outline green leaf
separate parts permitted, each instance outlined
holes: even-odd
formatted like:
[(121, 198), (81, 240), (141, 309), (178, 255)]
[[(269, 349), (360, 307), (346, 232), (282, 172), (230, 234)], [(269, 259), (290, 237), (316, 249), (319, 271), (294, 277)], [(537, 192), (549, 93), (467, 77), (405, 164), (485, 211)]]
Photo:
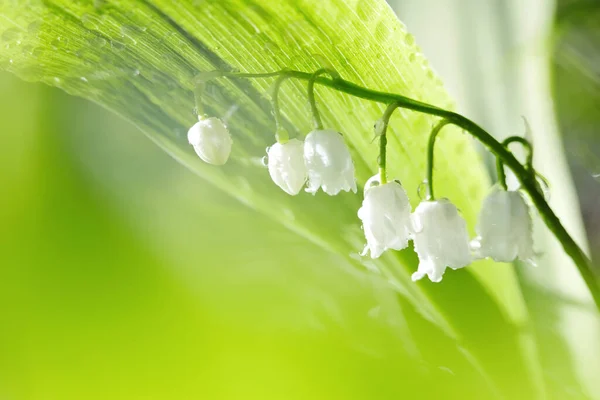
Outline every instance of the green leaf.
[[(322, 254), (325, 260), (318, 268), (331, 268), (364, 280), (375, 279), (380, 287), (393, 286), (409, 332), (398, 337), (418, 350), (405, 353), (411, 369), (424, 363), (426, 376), (439, 378), (439, 366), (455, 362), (463, 373), (455, 382), (473, 382), (473, 398), (487, 389), (487, 396), (535, 397), (535, 390), (526, 365), (526, 358), (517, 327), (525, 313), (512, 267), (484, 262), (447, 274), (442, 284), (412, 283), (409, 276), (417, 267), (417, 258), (411, 249), (388, 255), (375, 262), (357, 257), (364, 241), (356, 215), (362, 196), (351, 194), (289, 197), (274, 186), (260, 160), (274, 140), (274, 127), (267, 97), (271, 81), (221, 80), (209, 86), (206, 102), (208, 113), (226, 117), (235, 141), (232, 159), (223, 169), (201, 163), (186, 142), (185, 132), (194, 123), (193, 78), (200, 72), (221, 69), (260, 72), (291, 68), (311, 72), (325, 63), (334, 67), (345, 79), (376, 89), (395, 92), (448, 109), (454, 105), (407, 30), (383, 1), (367, 0), (338, 2), (277, 0), (262, 3), (246, 1), (26, 1), (6, 0), (0, 3), (0, 31), (4, 42), (0, 52), (0, 67), (30, 81), (40, 81), (96, 102), (133, 122), (161, 147), (208, 182), (260, 214), (268, 222), (286, 230), (305, 243), (307, 251)], [(472, 231), (479, 204), (489, 185), (486, 173), (467, 136), (450, 129), (440, 138), (436, 158), (436, 183), (438, 194), (450, 198), (461, 209)], [(317, 99), (326, 125), (342, 132), (352, 151), (360, 184), (376, 172), (377, 145), (372, 142), (374, 121), (382, 114), (383, 107), (317, 86)], [(425, 147), (434, 118), (403, 110), (392, 119), (389, 134), (388, 167), (390, 176), (402, 180), (415, 206), (419, 200), (417, 189), (425, 174)], [(288, 125), (296, 128), (296, 136), (307, 133), (310, 125), (304, 82), (285, 83), (280, 99)], [(465, 389), (449, 379), (442, 388)], [(269, 257), (269, 250), (261, 249), (260, 257)], [(239, 223), (251, 223), (242, 217)]]

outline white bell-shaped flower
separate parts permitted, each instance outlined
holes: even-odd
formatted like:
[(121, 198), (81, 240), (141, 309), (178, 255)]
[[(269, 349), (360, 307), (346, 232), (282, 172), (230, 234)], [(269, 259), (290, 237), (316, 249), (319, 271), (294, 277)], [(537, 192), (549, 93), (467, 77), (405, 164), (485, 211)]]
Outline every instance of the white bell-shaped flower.
[(306, 182), (307, 174), (304, 158), (304, 143), (296, 139), (292, 139), (284, 143), (277, 142), (267, 150), (268, 164), (269, 173), (274, 183), (290, 195), (297, 195)]
[(520, 192), (514, 191), (506, 191), (498, 189), (490, 193), (483, 202), (476, 231), (479, 236), (471, 243), (478, 257), (484, 258), (488, 257), (500, 262), (511, 262), (518, 258), (525, 261), (534, 256), (533, 246), (532, 223), (529, 208)]
[(395, 181), (379, 185), (368, 185), (376, 178), (374, 177), (367, 182), (364, 199), (361, 207), (358, 212), (358, 216), (362, 221), (367, 244), (362, 255), (369, 251), (372, 258), (377, 258), (387, 249), (401, 250), (407, 247), (410, 234), (411, 214), (411, 208), (407, 194), (401, 184)]
[(341, 134), (333, 130), (314, 130), (306, 136), (304, 146), (304, 158), (308, 173), (308, 183), (306, 191), (315, 194), (320, 186), (328, 195), (336, 195), (342, 190), (356, 192), (357, 189), (354, 174), (354, 165), (348, 147), (347, 147)]
[(432, 282), (440, 282), (447, 266), (455, 270), (468, 265), (472, 260), (469, 245), (469, 240), (466, 223), (459, 213), (456, 207), (447, 199), (441, 199), (436, 201), (424, 201), (420, 203), (413, 214), (414, 246), (419, 258), (418, 270), (412, 276), (412, 280), (416, 281), (427, 275)]
[(213, 117), (204, 119), (200, 119), (198, 123), (191, 127), (188, 132), (188, 141), (193, 147), (198, 156), (204, 161), (210, 164), (217, 165), (224, 165), (228, 159), (231, 152), (232, 144), (232, 138), (225, 124), (220, 119)]

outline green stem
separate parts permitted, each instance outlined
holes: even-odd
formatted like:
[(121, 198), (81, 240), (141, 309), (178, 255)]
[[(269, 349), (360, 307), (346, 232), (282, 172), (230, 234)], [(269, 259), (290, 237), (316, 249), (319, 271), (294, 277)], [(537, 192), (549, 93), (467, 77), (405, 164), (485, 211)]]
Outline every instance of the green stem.
[[(533, 171), (533, 147), (531, 143), (526, 139), (522, 137), (518, 136), (512, 136), (505, 139), (502, 143), (503, 146), (507, 148), (512, 143), (519, 143), (524, 146), (527, 152), (527, 156), (525, 166), (528, 171)], [(504, 168), (504, 164), (501, 158), (496, 157), (496, 166), (498, 181), (504, 190), (508, 189), (506, 181), (506, 176)]]
[(442, 129), (447, 125), (453, 123), (447, 119), (443, 119), (434, 127), (430, 135), (428, 143), (427, 158), (427, 191), (426, 200), (431, 201), (435, 200), (434, 191), (433, 173), (434, 165), (434, 149), (435, 143), (437, 136)]
[(375, 133), (380, 139), (380, 152), (378, 161), (379, 167), (379, 172), (381, 184), (387, 183), (386, 163), (387, 161), (387, 131), (390, 119), (394, 112), (397, 108), (401, 107), (401, 104), (397, 102), (394, 102), (388, 105), (381, 118), (377, 123), (375, 127)]
[(379, 167), (380, 184), (384, 184), (387, 183), (386, 159), (387, 157), (386, 153), (387, 139), (387, 135), (380, 135), (380, 152), (378, 161)]
[(202, 118), (204, 114), (204, 108), (202, 99), (204, 91), (206, 87), (206, 82), (202, 81), (196, 84), (193, 92), (194, 96), (195, 107), (195, 111), (199, 119), (203, 119)]
[(506, 147), (473, 121), (457, 113), (422, 102), (397, 94), (378, 91), (363, 87), (338, 77), (331, 79), (320, 77), (313, 79), (313, 74), (299, 71), (286, 70), (266, 73), (250, 73), (220, 72), (218, 76), (224, 76), (244, 78), (266, 78), (282, 75), (286, 75), (292, 78), (308, 81), (312, 79), (316, 83), (356, 97), (385, 104), (397, 103), (399, 107), (439, 117), (454, 125), (458, 126), (480, 141), (485, 147), (511, 169), (521, 184), (522, 190), (528, 193), (532, 202), (538, 210), (541, 217), (549, 229), (561, 243), (565, 251), (574, 262), (589, 289), (597, 308), (600, 310), (600, 286), (591, 269), (591, 261), (566, 230), (552, 210), (539, 190), (535, 176), (517, 160), (514, 156)]
[(311, 113), (313, 118), (313, 127), (315, 130), (319, 130), (323, 129), (322, 119), (321, 118), (320, 113), (316, 105), (314, 89), (315, 82), (321, 75), (325, 74), (329, 74), (333, 81), (339, 79), (339, 75), (335, 71), (328, 68), (321, 68), (313, 73), (308, 81), (307, 91), (308, 95), (309, 104), (311, 109)]
[(281, 115), (279, 105), (279, 96), (280, 88), (283, 82), (290, 77), (286, 75), (280, 75), (277, 79), (273, 85), (272, 92), (272, 105), (273, 113), (275, 121), (276, 129), (276, 138), (279, 143), (286, 143), (289, 139), (289, 135), (287, 131), (283, 128), (281, 120)]

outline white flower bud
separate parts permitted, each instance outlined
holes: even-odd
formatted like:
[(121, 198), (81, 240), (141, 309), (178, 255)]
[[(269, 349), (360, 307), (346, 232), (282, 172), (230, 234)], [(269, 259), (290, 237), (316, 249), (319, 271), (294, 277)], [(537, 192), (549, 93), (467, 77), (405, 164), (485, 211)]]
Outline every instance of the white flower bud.
[(224, 165), (228, 159), (231, 152), (232, 144), (232, 139), (227, 128), (221, 120), (214, 117), (202, 119), (188, 130), (188, 141), (193, 147), (198, 156), (205, 162), (215, 165)]
[(369, 250), (372, 258), (377, 258), (387, 249), (401, 250), (407, 247), (410, 234), (411, 208), (406, 192), (399, 182), (394, 181), (382, 185), (367, 187), (362, 205), (358, 212), (358, 217), (363, 221), (363, 227), (367, 243), (363, 255)]
[(348, 147), (347, 147), (341, 134), (332, 130), (316, 130), (309, 133), (305, 139), (304, 148), (304, 158), (308, 173), (308, 183), (306, 191), (314, 194), (321, 187), (323, 191), (330, 195), (337, 195), (341, 190), (348, 191), (352, 190), (355, 194), (357, 189), (354, 174), (354, 165)]
[(276, 143), (267, 150), (269, 173), (274, 183), (290, 195), (297, 195), (306, 182), (307, 176), (306, 167), (304, 161), (304, 143), (296, 139), (292, 139), (284, 143)]
[(447, 198), (435, 201), (425, 201), (420, 203), (413, 214), (414, 246), (419, 258), (418, 270), (412, 276), (413, 282), (427, 275), (432, 282), (440, 282), (447, 266), (455, 270), (468, 265), (472, 260), (469, 247), (469, 240), (465, 221), (459, 214), (457, 209)]
[(516, 191), (497, 190), (490, 193), (484, 200), (476, 229), (478, 236), (472, 243), (478, 257), (484, 258), (488, 257), (500, 262), (511, 262), (518, 258), (525, 261), (533, 257), (534, 253), (533, 248), (532, 223), (527, 204), (521, 194)]

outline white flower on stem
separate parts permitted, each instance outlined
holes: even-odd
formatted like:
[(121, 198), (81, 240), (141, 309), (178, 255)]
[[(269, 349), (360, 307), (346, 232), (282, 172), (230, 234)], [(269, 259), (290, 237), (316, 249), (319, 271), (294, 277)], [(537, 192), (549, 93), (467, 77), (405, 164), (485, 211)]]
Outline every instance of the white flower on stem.
[(472, 245), (478, 256), (482, 258), (489, 257), (499, 262), (511, 262), (518, 258), (524, 261), (531, 259), (534, 255), (533, 247), (532, 224), (529, 208), (520, 192), (514, 191), (495, 190), (488, 195), (484, 201), (480, 212), (478, 224), (476, 230), (478, 237), (472, 241)]
[(362, 221), (367, 244), (362, 255), (369, 251), (372, 258), (377, 258), (387, 249), (401, 250), (407, 247), (410, 234), (411, 208), (406, 192), (399, 182), (394, 181), (380, 185), (369, 185), (373, 181), (378, 180), (379, 174), (368, 181), (365, 187), (365, 197), (361, 207), (358, 212), (358, 216)]
[(342, 190), (356, 192), (357, 189), (354, 174), (354, 165), (348, 147), (347, 147), (341, 134), (332, 130), (314, 130), (306, 136), (304, 146), (304, 158), (308, 174), (308, 183), (306, 191), (315, 194), (320, 187), (329, 195), (336, 195)]
[(225, 124), (220, 119), (213, 117), (202, 119), (189, 129), (187, 136), (188, 141), (193, 147), (198, 156), (204, 161), (210, 164), (217, 165), (222, 165), (226, 163), (231, 152), (232, 144), (232, 138)]
[(466, 223), (459, 213), (456, 207), (447, 199), (433, 201), (424, 201), (420, 203), (413, 214), (414, 246), (419, 258), (418, 270), (412, 276), (412, 280), (416, 281), (427, 275), (432, 282), (440, 282), (447, 266), (455, 270), (468, 265), (472, 260)]
[(306, 182), (307, 176), (307, 172), (304, 160), (304, 143), (296, 139), (292, 139), (284, 143), (277, 142), (267, 150), (268, 164), (269, 173), (274, 183), (290, 195), (297, 195)]

